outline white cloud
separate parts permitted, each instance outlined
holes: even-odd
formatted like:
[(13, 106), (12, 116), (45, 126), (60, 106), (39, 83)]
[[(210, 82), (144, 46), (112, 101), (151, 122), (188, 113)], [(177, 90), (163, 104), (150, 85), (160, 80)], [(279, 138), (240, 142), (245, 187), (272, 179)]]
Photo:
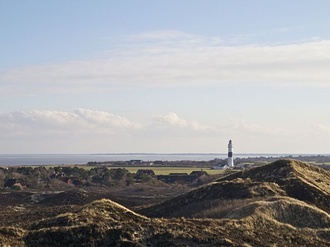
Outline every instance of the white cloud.
[(212, 38), (196, 36), (174, 31), (164, 31), (166, 32), (144, 33), (129, 38), (136, 41), (128, 42), (114, 50), (110, 50), (105, 57), (98, 59), (66, 62), (61, 64), (37, 65), (21, 68), (16, 68), (0, 73), (0, 80), (1, 86), (0, 94), (17, 93), (17, 92), (35, 94), (50, 92), (70, 92), (110, 90), (121, 88), (143, 86), (161, 87), (182, 86), (206, 86), (210, 84), (237, 83), (253, 84), (307, 86), (330, 87), (330, 73), (329, 69), (330, 61), (330, 40), (323, 40), (284, 45), (264, 45), (224, 46), (219, 38)]
[(234, 132), (238, 132), (244, 134), (248, 134), (264, 136), (288, 136), (294, 133), (291, 132), (293, 131), (287, 130), (289, 129), (279, 127), (262, 125), (256, 123), (245, 121), (247, 120), (237, 118), (235, 119), (231, 119), (230, 130)]
[(170, 127), (171, 128), (188, 129), (196, 131), (210, 131), (215, 129), (210, 126), (203, 125), (198, 122), (199, 121), (193, 120), (189, 121), (179, 117), (177, 114), (172, 112), (165, 115), (155, 117), (156, 122), (156, 126), (162, 128), (166, 128)]
[(266, 137), (275, 136), (290, 136), (294, 133), (288, 129), (275, 126), (262, 125), (257, 123), (252, 122), (239, 118), (235, 118), (223, 119), (223, 122), (216, 125), (212, 125), (202, 124), (195, 120), (187, 120), (180, 117), (175, 113), (172, 112), (165, 115), (158, 116), (153, 119), (157, 122), (154, 127), (163, 129), (165, 128), (175, 130), (187, 130), (191, 133), (196, 132), (207, 134), (214, 135), (228, 136), (233, 135), (242, 135), (246, 136), (249, 135), (268, 136)]
[(325, 136), (326, 134), (326, 136), (330, 134), (330, 125), (322, 124), (312, 124), (311, 127), (311, 131), (314, 135), (318, 135), (324, 138)]
[(141, 125), (130, 121), (124, 117), (101, 111), (95, 111), (84, 109), (77, 109), (72, 112), (54, 111), (41, 111), (37, 110), (29, 111), (19, 111), (7, 113), (1, 113), (0, 116), (1, 136), (33, 135), (43, 134), (52, 135), (57, 133), (68, 134), (80, 134), (84, 133), (105, 134), (112, 134), (126, 132), (141, 128)]
[(200, 119), (198, 121), (186, 119), (173, 112), (155, 117), (150, 122), (143, 125), (132, 121), (125, 117), (102, 111), (96, 111), (88, 109), (78, 109), (71, 111), (47, 111), (43, 110), (23, 111), (18, 111), (0, 114), (0, 142), (3, 148), (1, 152), (29, 152), (33, 153), (60, 152), (66, 153), (71, 152), (193, 152), (226, 152), (226, 144), (229, 139), (235, 140), (235, 147), (237, 152), (323, 152), (329, 144), (329, 138), (325, 138), (330, 134), (330, 126), (318, 124), (311, 125), (307, 124), (289, 126), (285, 128), (257, 123), (238, 118), (234, 119), (225, 118), (218, 122), (211, 125)]
[(134, 123), (130, 121), (126, 118), (121, 116), (102, 111), (94, 111), (86, 109), (76, 109), (78, 110), (74, 110), (74, 114), (82, 120), (86, 121), (89, 125), (94, 126), (105, 126), (118, 128), (125, 129), (125, 128), (130, 129), (136, 129), (141, 128), (141, 125), (137, 123)]
[(216, 125), (211, 125), (203, 124), (198, 121), (185, 119), (172, 112), (167, 114), (154, 117), (153, 122), (144, 126), (139, 123), (133, 122), (125, 117), (113, 114), (103, 111), (98, 111), (87, 109), (76, 109), (71, 112), (61, 111), (31, 110), (33, 111), (18, 111), (0, 114), (0, 136), (31, 136), (41, 134), (51, 135), (62, 134), (84, 135), (85, 134), (124, 135), (128, 134), (132, 135), (140, 133), (145, 134), (149, 131), (157, 138), (165, 129), (167, 134), (173, 131), (174, 135), (181, 132), (182, 135), (196, 134), (199, 133), (206, 136), (215, 134), (220, 135), (237, 133), (248, 134), (272, 135), (287, 134), (287, 130), (265, 126), (263, 126), (240, 119), (223, 120), (227, 124), (219, 123)]

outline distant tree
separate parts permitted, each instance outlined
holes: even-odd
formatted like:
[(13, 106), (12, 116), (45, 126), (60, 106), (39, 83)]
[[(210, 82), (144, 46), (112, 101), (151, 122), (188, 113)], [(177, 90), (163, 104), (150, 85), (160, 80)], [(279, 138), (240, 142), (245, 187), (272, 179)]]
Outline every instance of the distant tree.
[(128, 186), (133, 184), (135, 180), (134, 179), (133, 175), (131, 173), (127, 173), (129, 174), (126, 174), (126, 185)]
[(115, 180), (120, 180), (128, 173), (130, 172), (127, 169), (123, 168), (119, 168), (117, 169), (112, 169), (110, 170), (111, 174), (111, 177)]
[(5, 172), (3, 168), (0, 168), (0, 187), (2, 187), (5, 181), (6, 176)]

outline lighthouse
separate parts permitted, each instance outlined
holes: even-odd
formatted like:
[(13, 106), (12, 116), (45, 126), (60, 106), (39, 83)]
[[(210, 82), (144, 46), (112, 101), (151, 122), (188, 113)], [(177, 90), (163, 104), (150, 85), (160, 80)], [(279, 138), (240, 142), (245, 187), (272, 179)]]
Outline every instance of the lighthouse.
[(228, 146), (228, 167), (232, 168), (234, 166), (233, 153), (233, 147), (232, 142), (230, 139)]

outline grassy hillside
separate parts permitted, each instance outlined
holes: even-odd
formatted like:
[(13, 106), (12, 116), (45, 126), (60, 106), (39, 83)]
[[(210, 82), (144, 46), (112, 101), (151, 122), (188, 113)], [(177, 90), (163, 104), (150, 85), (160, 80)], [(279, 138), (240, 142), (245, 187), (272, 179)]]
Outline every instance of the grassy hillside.
[[(7, 222), (0, 225), (0, 246), (165, 246), (299, 246), (330, 246), (329, 183), (329, 172), (314, 167), (305, 163), (292, 160), (280, 160), (271, 164), (236, 173), (164, 202), (141, 210), (137, 213), (111, 200), (103, 199), (89, 202), (93, 196), (83, 191), (60, 193), (55, 196), (42, 199), (34, 200), (27, 194), (22, 194), (23, 197), (29, 196), (31, 201), (24, 206), (17, 205), (4, 207), (2, 213)], [(61, 199), (67, 203), (61, 204)]]
[[(251, 203), (244, 207), (231, 212), (226, 219), (197, 219), (175, 218), (168, 219), (158, 218), (149, 218), (138, 214), (112, 201), (104, 199), (72, 208), (70, 212), (60, 212), (53, 216), (36, 218), (27, 223), (24, 228), (16, 227), (0, 227), (0, 240), (1, 246), (138, 246), (275, 246), (328, 246), (330, 238), (329, 215), (321, 210), (297, 200), (280, 197), (269, 201)], [(298, 216), (307, 215), (306, 222)]]
[(212, 217), (221, 218), (229, 211), (237, 207), (243, 206), (251, 201), (264, 200), (276, 196), (287, 196), (313, 204), (329, 213), (330, 211), (330, 172), (299, 161), (289, 160), (280, 160), (270, 164), (237, 172), (219, 179), (217, 181), (157, 205), (141, 210), (140, 212), (152, 217), (182, 217)]
[(288, 196), (310, 203), (314, 204), (319, 207), (330, 213), (330, 171), (299, 161), (286, 159), (288, 160), (279, 160), (268, 165), (263, 166), (241, 171), (219, 179), (218, 182), (229, 180), (233, 180), (238, 178), (249, 179), (253, 181), (270, 182), (277, 184), (285, 191)]

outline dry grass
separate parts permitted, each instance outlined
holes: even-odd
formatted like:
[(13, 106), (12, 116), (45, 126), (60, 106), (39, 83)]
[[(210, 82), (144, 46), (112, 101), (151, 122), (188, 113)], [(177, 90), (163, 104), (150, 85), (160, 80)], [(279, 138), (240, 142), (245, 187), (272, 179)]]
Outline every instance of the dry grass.
[[(328, 246), (330, 232), (328, 215), (316, 208), (293, 199), (282, 197), (262, 202), (253, 201), (246, 205), (237, 199), (235, 207), (242, 205), (239, 209), (234, 210), (236, 216), (230, 215), (225, 219), (220, 220), (175, 218), (169, 219), (151, 219), (138, 214), (120, 205), (109, 200), (100, 200), (81, 206), (77, 206), (74, 212), (63, 213), (56, 216), (42, 219), (32, 224), (30, 230), (24, 230), (17, 228), (0, 228), (0, 246), (17, 246), (147, 246), (273, 246)], [(292, 214), (309, 212), (310, 216), (314, 221), (302, 226), (298, 221), (282, 222), (291, 215)], [(296, 205), (291, 209), (292, 204)]]
[[(265, 167), (240, 173), (241, 177), (230, 175), (225, 180), (207, 185), (154, 207), (147, 209), (156, 213), (163, 212), (176, 213), (180, 215), (186, 214), (190, 217), (208, 217), (206, 218), (148, 218), (110, 200), (104, 199), (81, 205), (58, 206), (34, 204), (36, 208), (24, 206), (27, 211), (23, 216), (23, 211), (13, 207), (5, 209), (18, 216), (17, 222), (25, 220), (25, 223), (15, 227), (5, 226), (0, 228), (0, 246), (130, 246), (258, 246), (330, 246), (330, 216), (328, 211), (317, 206), (325, 205), (327, 197), (319, 199), (321, 195), (329, 196), (328, 185), (328, 173), (310, 169), (308, 165), (297, 164), (290, 161), (282, 161)], [(313, 204), (289, 196), (299, 192), (306, 194), (317, 203)]]
[(192, 214), (192, 217), (197, 218), (218, 218), (218, 219), (226, 217), (226, 215), (235, 209), (245, 206), (250, 203), (259, 199), (255, 198), (253, 199), (238, 199), (222, 200), (220, 199), (212, 201), (207, 201), (201, 202), (197, 205), (191, 206), (200, 209), (196, 213)]
[(227, 215), (226, 214), (226, 218), (233, 219), (240, 219), (252, 216), (254, 217), (258, 216), (279, 222), (284, 224), (288, 224), (295, 227), (301, 228), (305, 227), (310, 228), (330, 228), (330, 215), (316, 207), (295, 199), (287, 197), (275, 197), (267, 200), (257, 201), (248, 204), (242, 207), (240, 207), (234, 210)]
[(222, 218), (228, 210), (233, 209), (237, 206), (242, 206), (245, 200), (246, 203), (257, 198), (267, 198), (271, 196), (281, 195), (285, 195), (285, 193), (278, 185), (273, 183), (251, 182), (250, 180), (237, 179), (232, 181), (214, 182), (185, 194), (151, 207), (142, 210), (139, 212), (151, 217), (201, 217), (205, 214), (205, 217), (214, 217), (217, 215)]
[(235, 173), (219, 179), (218, 181), (232, 180), (240, 178), (241, 179), (250, 179), (254, 181), (272, 182), (277, 184), (285, 191), (288, 196), (313, 204), (330, 213), (330, 171), (302, 162), (293, 160), (279, 160), (268, 165), (258, 167)]

